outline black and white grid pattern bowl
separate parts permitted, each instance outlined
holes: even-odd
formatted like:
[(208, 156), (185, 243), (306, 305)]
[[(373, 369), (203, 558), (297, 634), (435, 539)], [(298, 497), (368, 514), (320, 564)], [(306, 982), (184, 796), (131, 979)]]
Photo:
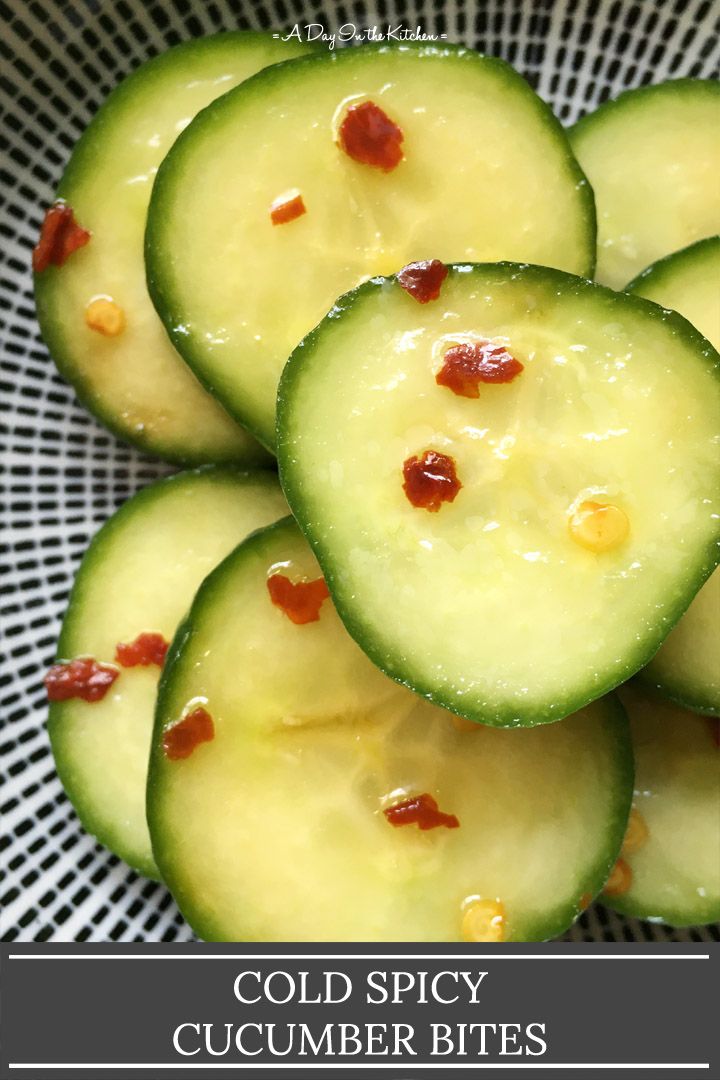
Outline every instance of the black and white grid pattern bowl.
[[(171, 44), (222, 29), (283, 29), (318, 21), (330, 31), (350, 22), (361, 28), (401, 24), (461, 42), (514, 63), (567, 124), (624, 89), (676, 76), (717, 77), (720, 71), (719, 0), (391, 0), (328, 2), (305, 0), (0, 0), (0, 37), (2, 117), (0, 185), (3, 442), (3, 620), (6, 651), (2, 676), (2, 936), (5, 940), (184, 941), (193, 937), (163, 886), (140, 878), (83, 832), (55, 774), (45, 727), (46, 702), (41, 680), (54, 655), (55, 642), (74, 572), (92, 534), (117, 506), (140, 487), (170, 469), (119, 443), (87, 414), (57, 374), (37, 331), (31, 287), (30, 258), (42, 218), (74, 143), (103, 98), (127, 72)], [(680, 931), (620, 918), (596, 905), (569, 932), (570, 941), (720, 940), (715, 927)]]

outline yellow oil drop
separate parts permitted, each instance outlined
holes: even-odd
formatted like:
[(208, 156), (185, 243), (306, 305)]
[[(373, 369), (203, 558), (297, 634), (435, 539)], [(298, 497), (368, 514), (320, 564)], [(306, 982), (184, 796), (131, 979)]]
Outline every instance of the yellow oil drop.
[(476, 943), (487, 942), (500, 942), (505, 940), (506, 922), (504, 906), (499, 900), (481, 899), (475, 899), (466, 904), (462, 917), (461, 932), (463, 940)]
[(572, 539), (581, 546), (595, 553), (601, 553), (617, 547), (624, 542), (629, 533), (629, 520), (625, 512), (619, 507), (613, 504), (593, 501), (584, 501), (573, 512), (569, 521), (569, 529)]
[(109, 337), (119, 336), (125, 330), (125, 315), (123, 309), (109, 297), (104, 296), (93, 299), (85, 308), (85, 322), (90, 329)]

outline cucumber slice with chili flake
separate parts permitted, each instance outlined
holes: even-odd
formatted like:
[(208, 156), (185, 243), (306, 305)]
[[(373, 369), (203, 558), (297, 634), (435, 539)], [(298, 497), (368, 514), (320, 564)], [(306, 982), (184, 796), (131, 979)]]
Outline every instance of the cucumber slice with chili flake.
[(429, 259), (511, 259), (532, 261), (590, 275), (596, 250), (593, 196), (557, 120), (521, 77), (503, 62), (456, 46), (369, 46), (299, 60), (263, 72), (206, 109), (181, 135), (160, 168), (149, 209), (146, 255), (150, 293), (179, 352), (230, 413), (272, 449), (277, 383), (288, 354), (342, 293), (374, 274), (394, 272), (411, 261)]
[[(689, 708), (710, 714), (720, 714), (720, 570), (716, 570), (700, 591), (685, 614), (651, 661), (641, 673), (642, 678), (673, 699)], [(628, 285), (627, 290), (679, 312), (688, 319), (705, 335), (715, 348), (720, 348), (720, 237), (713, 237), (699, 242), (656, 263)]]
[[(82, 247), (35, 274), (36, 303), (43, 336), (62, 375), (72, 384), (81, 400), (112, 432), (149, 453), (183, 464), (230, 461), (250, 464), (266, 459), (265, 453), (203, 389), (171, 345), (147, 295), (143, 254), (146, 210), (156, 169), (178, 133), (201, 108), (266, 65), (309, 51), (305, 45), (275, 41), (270, 34), (237, 32), (218, 35), (176, 46), (132, 73), (112, 92), (77, 144), (56, 194), (73, 211), (75, 223), (92, 234)], [(39, 247), (47, 247), (47, 228)]]
[(374, 662), (394, 678), (458, 714), (495, 726), (533, 725), (559, 719), (613, 688), (648, 662), (717, 563), (720, 477), (717, 442), (720, 407), (720, 356), (685, 319), (648, 302), (542, 266), (452, 265), (437, 300), (421, 306), (392, 278), (372, 280), (344, 297), (288, 361), (279, 390), (279, 460), (285, 495), (314, 550), (345, 626)]
[(290, 518), (248, 537), (205, 581), (173, 643), (160, 685), (148, 789), (148, 817), (158, 866), (190, 924), (206, 939), (228, 941), (456, 941), (536, 940), (561, 934), (600, 889), (619, 852), (632, 793), (633, 771), (626, 717), (613, 697), (596, 702), (565, 722), (536, 730), (506, 732), (464, 722), (403, 689), (375, 670), (346, 633), (329, 599), (322, 600), (315, 620), (297, 625), (273, 601), (268, 584), (281, 574), (295, 585), (322, 583), (319, 568), (295, 524)]
[[(145, 816), (145, 793), (153, 714), (164, 643), (170, 641), (201, 580), (233, 547), (241, 536), (280, 517), (287, 509), (275, 477), (269, 472), (246, 473), (227, 467), (207, 467), (158, 481), (125, 503), (94, 538), (78, 572), (57, 648), (60, 663), (47, 682), (52, 697), (67, 691), (68, 662), (89, 657), (116, 675), (112, 685), (90, 701), (76, 697), (51, 702), (48, 729), (60, 778), (85, 828), (135, 869), (149, 876), (157, 876)], [(83, 692), (76, 678), (74, 692)], [(77, 663), (69, 674), (77, 675)]]
[(598, 217), (597, 280), (618, 289), (652, 262), (690, 244), (720, 231), (720, 206), (717, 178), (720, 173), (720, 84), (710, 80), (681, 79), (627, 91), (580, 120), (569, 132), (573, 149), (594, 190)]
[(720, 919), (720, 720), (701, 716), (663, 699), (634, 682), (619, 691), (630, 720), (636, 765), (635, 798), (619, 867), (611, 875), (601, 900), (624, 914), (680, 926), (710, 923)]

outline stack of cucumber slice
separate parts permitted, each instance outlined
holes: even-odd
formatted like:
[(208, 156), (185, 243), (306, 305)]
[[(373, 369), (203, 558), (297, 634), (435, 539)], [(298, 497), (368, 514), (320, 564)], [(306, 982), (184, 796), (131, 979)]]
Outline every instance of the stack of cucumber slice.
[(720, 164), (718, 87), (692, 79), (628, 93), (566, 132), (520, 76), (504, 63), (455, 46), (368, 46), (321, 55), (261, 34), (230, 34), (181, 46), (136, 72), (113, 93), (78, 145), (34, 255), (41, 326), (55, 358), (89, 407), (119, 434), (172, 461), (207, 464), (142, 490), (96, 536), (78, 573), (53, 666), (47, 677), (51, 738), (60, 776), (86, 828), (142, 873), (164, 879), (194, 929), (209, 940), (534, 941), (560, 935), (598, 895), (625, 913), (683, 925), (720, 918), (720, 646), (720, 458), (720, 214), (714, 184)]

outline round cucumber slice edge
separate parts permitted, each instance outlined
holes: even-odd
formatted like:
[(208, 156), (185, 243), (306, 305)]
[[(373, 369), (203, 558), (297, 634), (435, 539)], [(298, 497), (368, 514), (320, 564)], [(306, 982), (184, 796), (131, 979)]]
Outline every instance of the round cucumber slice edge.
[(218, 366), (208, 363), (205, 350), (188, 329), (182, 311), (182, 304), (165, 264), (168, 260), (164, 233), (168, 228), (167, 206), (172, 202), (174, 185), (181, 179), (185, 155), (190, 153), (192, 142), (221, 122), (225, 111), (255, 95), (260, 96), (291, 71), (299, 78), (318, 65), (340, 67), (361, 63), (367, 58), (407, 54), (432, 57), (445, 57), (467, 63), (481, 63), (488, 66), (533, 108), (539, 122), (551, 131), (553, 137), (564, 152), (564, 161), (578, 197), (585, 239), (585, 262), (577, 271), (592, 276), (595, 264), (596, 213), (591, 186), (572, 152), (564, 129), (549, 107), (511, 66), (499, 58), (485, 56), (463, 46), (447, 44), (441, 46), (419, 43), (393, 44), (371, 43), (355, 49), (344, 49), (321, 56), (301, 57), (264, 69), (210, 105), (180, 135), (158, 172), (149, 209), (145, 239), (145, 254), (148, 288), (155, 307), (172, 341), (203, 386), (245, 427), (274, 454), (274, 425), (234, 387)]
[[(232, 819), (232, 830), (243, 815), (245, 806), (252, 821), (264, 823), (264, 817), (258, 818), (257, 792), (265, 791), (271, 816), (283, 799), (282, 792), (287, 791), (292, 803), (293, 825), (289, 820), (281, 832), (308, 829), (313, 837), (318, 831), (312, 827), (313, 816), (323, 804), (324, 794), (318, 806), (314, 805), (315, 778), (333, 775), (323, 751), (322, 735), (328, 729), (311, 723), (303, 730), (296, 729), (298, 739), (304, 740), (302, 754), (302, 775), (284, 772), (288, 757), (292, 758), (292, 750), (282, 741), (283, 752), (274, 748), (272, 729), (257, 735), (252, 705), (249, 712), (227, 691), (214, 685), (213, 677), (224, 678), (223, 670), (234, 670), (233, 653), (225, 650), (225, 640), (232, 633), (233, 649), (243, 650), (242, 622), (233, 634), (226, 617), (227, 595), (244, 596), (243, 589), (249, 579), (264, 581), (267, 566), (282, 560), (286, 554), (288, 541), (299, 535), (291, 519), (286, 519), (256, 533), (235, 549), (204, 583), (196, 597), (188, 618), (178, 631), (170, 651), (159, 689), (148, 791), (148, 813), (155, 854), (163, 876), (185, 916), (198, 933), (208, 940), (358, 940), (352, 922), (360, 917), (344, 910), (338, 917), (336, 926), (324, 926), (322, 930), (305, 930), (299, 935), (291, 914), (302, 901), (292, 895), (292, 883), (286, 876), (286, 868), (300, 865), (290, 850), (283, 855), (280, 844), (270, 838), (276, 823), (269, 827), (269, 835), (261, 839), (260, 851), (268, 853), (270, 881), (278, 874), (276, 890), (268, 898), (267, 909), (277, 909), (277, 897), (282, 897), (282, 907), (290, 923), (277, 922), (273, 916), (252, 911), (255, 884), (245, 897), (235, 894), (232, 875), (214, 887), (211, 877), (223, 863), (222, 857), (215, 863), (216, 854), (202, 853), (203, 867), (200, 871), (193, 851), (200, 832), (190, 841), (188, 832), (204, 828), (204, 816), (213, 810), (209, 791), (219, 791), (218, 805), (224, 814)], [(534, 748), (530, 753), (533, 761), (542, 756), (542, 746), (547, 744), (547, 768), (563, 770), (572, 761), (577, 762), (585, 745), (588, 756), (580, 767), (591, 769), (597, 777), (596, 752), (605, 763), (600, 771), (607, 782), (607, 788), (600, 794), (595, 821), (593, 856), (577, 870), (578, 880), (571, 884), (565, 879), (562, 902), (545, 906), (545, 901), (538, 901), (540, 908), (514, 920), (519, 934), (511, 940), (542, 940), (556, 936), (567, 928), (601, 888), (617, 856), (624, 833), (632, 794), (633, 766), (627, 721), (623, 709), (613, 696), (592, 705), (585, 716), (568, 719), (567, 723), (525, 732), (503, 732), (481, 727), (463, 735), (456, 734), (451, 716), (419, 702), (413, 707), (421, 711), (400, 722), (400, 743), (379, 743), (387, 749), (381, 756), (381, 762), (391, 763), (391, 777), (402, 761), (412, 762), (415, 754), (422, 763), (422, 738), (415, 747), (406, 743), (415, 725), (423, 723), (426, 716), (432, 732), (436, 723), (442, 725), (442, 737), (447, 738), (449, 753), (459, 740), (468, 739), (469, 750), (461, 748), (459, 761), (473, 756), (472, 739), (485, 739), (484, 748), (476, 748), (484, 758), (489, 753), (494, 760), (496, 747), (500, 756), (491, 769), (491, 775), (504, 776), (503, 787), (509, 784), (513, 794), (504, 793), (504, 804), (510, 813), (515, 795), (521, 799), (522, 779), (505, 776), (501, 762), (507, 752), (506, 769), (515, 760), (512, 740), (524, 741), (526, 748), (532, 742)], [(176, 721), (185, 702), (194, 700), (199, 685), (211, 714), (215, 700), (221, 727), (217, 728), (216, 737), (225, 740), (222, 748), (210, 745), (198, 747), (197, 754), (207, 754), (203, 762), (198, 762), (200, 773), (190, 780), (174, 770), (192, 766), (193, 756), (189, 761), (167, 762), (162, 749), (162, 735)], [(376, 761), (377, 752), (372, 749), (364, 767), (370, 774), (358, 785), (358, 777), (346, 776), (347, 806), (338, 805), (330, 796), (326, 811), (341, 822), (339, 834), (323, 813), (321, 831), (330, 830), (320, 846), (341, 844), (339, 850), (356, 851), (359, 845), (341, 839), (346, 829), (353, 830), (359, 814), (363, 819), (358, 837), (360, 849), (367, 839), (365, 813), (372, 819), (373, 788), (379, 781), (381, 791), (386, 777), (373, 775), (383, 765)], [(413, 895), (419, 903), (428, 888), (432, 892), (434, 857), (434, 842), (444, 843), (447, 836), (440, 835), (419, 853), (422, 860), (426, 850), (431, 861), (428, 878), (421, 875), (416, 885), (408, 885), (409, 893), (405, 893), (403, 864), (405, 856), (401, 854), (396, 874), (392, 875), (392, 890), (399, 889), (398, 903), (408, 902)], [(255, 867), (253, 859), (260, 857), (257, 851), (250, 855), (239, 833), (230, 844), (234, 851), (233, 860), (238, 866), (239, 882), (251, 882), (267, 879), (268, 866)], [(325, 872), (334, 889), (335, 869), (343, 877), (342, 860), (336, 867), (334, 855), (315, 864), (309, 852), (307, 858), (302, 860), (303, 872), (316, 890)], [(547, 808), (548, 820), (539, 822), (537, 843), (542, 844), (554, 827), (555, 817), (568, 807), (568, 797), (557, 791), (552, 783), (551, 809)], [(390, 849), (398, 842), (425, 844), (424, 834), (388, 828), (381, 820), (379, 836), (386, 837)], [(234, 794), (229, 806), (225, 795), (228, 779), (219, 774), (210, 783), (208, 770), (213, 752), (220, 755), (220, 770), (228, 761), (233, 778), (229, 788), (240, 798), (240, 811)], [(253, 740), (268, 739), (271, 746), (263, 745), (260, 787), (253, 776), (242, 772), (256, 757)], [(364, 759), (362, 740), (363, 725), (373, 723), (369, 718), (347, 733), (353, 759)], [(458, 783), (450, 783), (444, 772), (444, 782), (440, 780), (441, 807), (446, 799), (460, 801)], [(464, 818), (462, 808), (448, 804), (445, 809), (457, 809), (465, 823), (456, 833), (448, 831), (448, 835), (471, 843), (471, 822)], [(419, 780), (421, 786), (427, 782), (430, 791), (435, 766), (425, 762), (425, 773)], [(222, 849), (227, 845), (227, 827), (219, 821), (214, 833), (226, 838), (218, 841)], [(344, 732), (331, 722), (330, 738), (344, 739)], [(468, 870), (467, 864), (453, 888), (464, 888)], [(219, 666), (213, 676), (213, 660), (202, 660), (217, 654), (220, 650)], [(432, 761), (447, 762), (447, 753), (438, 755), (431, 750)], [(378, 865), (362, 871), (362, 876), (377, 875)], [(365, 928), (362, 940), (392, 940), (388, 937), (369, 938)], [(569, 850), (585, 851), (586, 846), (583, 842), (579, 848), (571, 844)], [(527, 756), (523, 751), (518, 760), (520, 769)], [(303, 812), (302, 797), (310, 798), (310, 802)], [(544, 895), (552, 894), (552, 888), (545, 882)], [(598, 839), (598, 821), (602, 822), (602, 839)], [(388, 915), (386, 910), (380, 925), (387, 925)], [(543, 863), (541, 858), (535, 870), (541, 874)], [(243, 603), (243, 618), (248, 617), (247, 604)], [(482, 808), (482, 798), (477, 808), (481, 816), (486, 812)], [(454, 940), (451, 929), (448, 937), (431, 940)], [(187, 826), (197, 816), (200, 820), (196, 826)], [(229, 709), (234, 701), (235, 716), (229, 715)], [(317, 751), (320, 767), (312, 761)], [(279, 647), (287, 657), (287, 644)], [(430, 923), (437, 919), (436, 913), (428, 917)], [(466, 812), (471, 816), (472, 800)], [(388, 861), (384, 855), (380, 860), (383, 865)], [(478, 847), (481, 852), (483, 840), (481, 836)], [(301, 627), (296, 630), (300, 636), (305, 628)], [(462, 780), (472, 781), (470, 773)], [(214, 637), (215, 631), (221, 635), (222, 640)], [(490, 810), (489, 829), (494, 811)], [(296, 781), (302, 786), (295, 792)], [(280, 755), (275, 767), (275, 753)], [(450, 913), (450, 926), (455, 923)], [(402, 937), (402, 929), (394, 932)], [(458, 927), (461, 912), (458, 906)], [(391, 729), (395, 721), (390, 716)], [(263, 829), (265, 824), (252, 827)], [(341, 886), (338, 897), (344, 894)], [(375, 851), (372, 843), (368, 850)]]
[[(670, 629), (681, 617), (702, 585), (720, 561), (720, 550), (714, 537), (687, 576), (687, 586), (675, 607), (625, 664), (615, 666), (612, 672), (586, 692), (563, 704), (562, 713), (555, 707), (548, 712), (529, 706), (501, 716), (476, 711), (472, 706), (460, 705), (454, 696), (445, 694), (420, 674), (410, 675), (407, 665), (400, 664), (376, 643), (372, 632), (358, 613), (352, 582), (343, 582), (343, 569), (333, 553), (332, 546), (322, 538), (312, 510), (306, 507), (304, 481), (297, 466), (292, 415), (295, 388), (308, 369), (315, 348), (332, 326), (349, 316), (377, 291), (393, 286), (394, 278), (374, 277), (340, 298), (327, 316), (294, 350), (284, 370), (278, 393), (277, 444), (281, 483), (298, 522), (312, 548), (330, 588), (336, 606), (347, 629), (377, 666), (392, 678), (445, 709), (482, 722), (502, 726), (530, 726), (555, 720), (574, 712), (619, 686), (646, 664), (655, 653)], [(625, 305), (666, 325), (680, 339), (690, 344), (703, 359), (720, 386), (720, 357), (707, 340), (682, 316), (639, 297), (616, 293), (606, 287), (557, 270), (539, 266), (498, 263), (494, 264), (450, 264), (449, 274), (475, 275), (502, 274), (546, 283), (560, 293), (595, 293), (610, 304)]]
[[(86, 703), (75, 699), (49, 703), (48, 732), (58, 774), (85, 830), (145, 877), (158, 878), (158, 871), (151, 854), (144, 814), (145, 771), (141, 780), (142, 791), (138, 794), (135, 772), (143, 770), (137, 759), (137, 740), (145, 737), (137, 725), (128, 730), (126, 744), (118, 748), (117, 761), (124, 760), (127, 771), (116, 793), (119, 803), (114, 805), (108, 785), (93, 788), (87, 778), (99, 768), (114, 768), (112, 752), (104, 759), (97, 739), (103, 738), (103, 730), (93, 728), (104, 721), (117, 738), (123, 709), (132, 708), (139, 725), (147, 711), (147, 742), (149, 747), (153, 709), (158, 669), (154, 667), (119, 668), (121, 674), (104, 701)], [(194, 491), (209, 491), (217, 483), (230, 487), (242, 498), (243, 491), (257, 488), (277, 510), (258, 511), (255, 521), (266, 522), (283, 510), (284, 502), (272, 472), (247, 471), (229, 466), (205, 466), (159, 479), (129, 498), (93, 537), (76, 576), (56, 648), (58, 663), (89, 653), (78, 642), (98, 637), (94, 622), (103, 617), (97, 579), (108, 559), (123, 572), (124, 556), (118, 546), (127, 532), (130, 544), (137, 541), (138, 526), (144, 515), (156, 508), (169, 515), (179, 513), (182, 499), (191, 499)], [(104, 711), (115, 690), (126, 697), (118, 706), (119, 716)], [(153, 544), (152, 530), (142, 528), (142, 545)], [(156, 625), (138, 625), (131, 633), (165, 629)], [(113, 654), (95, 656), (100, 661), (115, 663)], [(201, 562), (189, 569), (195, 576), (202, 575)], [(172, 586), (176, 598), (178, 583)], [(124, 639), (118, 630), (117, 640)]]

